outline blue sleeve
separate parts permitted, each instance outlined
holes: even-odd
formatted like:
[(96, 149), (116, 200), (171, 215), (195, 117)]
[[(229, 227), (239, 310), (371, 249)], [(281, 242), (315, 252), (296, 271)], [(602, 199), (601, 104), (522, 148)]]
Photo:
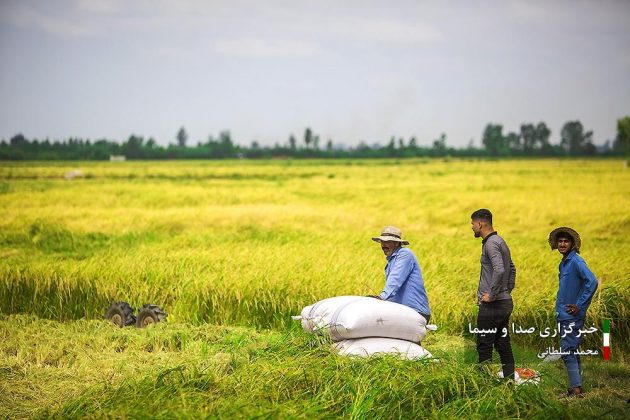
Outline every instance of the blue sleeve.
[(407, 252), (400, 252), (395, 258), (394, 263), (386, 280), (385, 288), (384, 289), (379, 296), (381, 299), (386, 300), (388, 299), (397, 292), (407, 279), (412, 270), (414, 261), (412, 255)]
[(577, 265), (577, 270), (580, 277), (585, 283), (582, 289), (583, 291), (576, 302), (576, 306), (581, 310), (585, 309), (584, 306), (591, 299), (598, 287), (598, 282), (591, 270), (588, 267), (585, 262), (581, 261)]

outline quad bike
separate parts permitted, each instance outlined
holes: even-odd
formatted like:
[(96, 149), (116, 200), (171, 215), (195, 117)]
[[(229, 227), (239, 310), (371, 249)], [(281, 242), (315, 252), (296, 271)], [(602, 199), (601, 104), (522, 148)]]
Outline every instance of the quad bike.
[(164, 321), (165, 321), (168, 315), (162, 308), (154, 304), (144, 304), (139, 310), (137, 316), (134, 313), (134, 309), (126, 302), (121, 301), (112, 303), (106, 311), (105, 314), (105, 319), (109, 320), (120, 328), (127, 326), (134, 325), (139, 328), (144, 328), (149, 325)]

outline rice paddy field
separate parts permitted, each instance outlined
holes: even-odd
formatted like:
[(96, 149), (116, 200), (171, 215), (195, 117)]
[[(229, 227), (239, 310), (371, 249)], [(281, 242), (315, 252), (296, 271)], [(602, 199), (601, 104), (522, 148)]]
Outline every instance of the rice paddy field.
[[(622, 160), (409, 160), (292, 161), (62, 162), (0, 163), (0, 417), (13, 418), (234, 418), (504, 418), (527, 417), (550, 418), (630, 418), (630, 209), (630, 170)], [(542, 363), (537, 354), (558, 342), (534, 333), (511, 334), (518, 366), (539, 370), (541, 382), (513, 387), (495, 379), (499, 364), (478, 368), (469, 323), (475, 324), (480, 245), (470, 229), (470, 213), (481, 207), (492, 209), (496, 229), (508, 241), (517, 270), (512, 321), (521, 328), (555, 328), (554, 308), (559, 254), (548, 247), (547, 235), (555, 226), (571, 226), (582, 235), (582, 255), (601, 282), (585, 322), (599, 330), (587, 336), (582, 346), (602, 352), (602, 319), (612, 319), (610, 362), (592, 355), (583, 359), (585, 400), (559, 400), (556, 395), (567, 388), (563, 362)], [(389, 357), (354, 359), (337, 356), (323, 338), (309, 336), (290, 318), (307, 305), (330, 296), (376, 294), (382, 290), (385, 259), (378, 245), (370, 240), (385, 225), (399, 226), (421, 264), (433, 314), (431, 321), (440, 327), (422, 343), (439, 361), (404, 361)], [(146, 303), (157, 303), (169, 313), (168, 321), (145, 329), (117, 328), (102, 318), (112, 301), (126, 301), (136, 308)]]

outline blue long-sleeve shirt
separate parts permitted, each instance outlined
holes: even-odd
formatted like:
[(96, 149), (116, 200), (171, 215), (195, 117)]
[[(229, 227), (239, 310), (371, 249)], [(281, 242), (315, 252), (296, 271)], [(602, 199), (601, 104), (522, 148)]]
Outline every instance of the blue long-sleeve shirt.
[[(598, 286), (597, 280), (582, 257), (575, 250), (574, 249), (561, 262), (559, 266), (559, 287), (557, 295), (555, 311), (556, 310), (557, 321), (576, 319), (584, 319), (587, 310), (591, 302), (593, 296)], [(568, 304), (575, 304), (579, 309), (579, 313), (575, 315), (570, 315), (564, 306)]]
[(430, 315), (431, 314), (420, 266), (414, 254), (410, 249), (401, 247), (390, 255), (387, 259), (387, 263), (385, 269), (386, 282), (384, 290), (380, 293), (379, 297), (384, 300), (390, 301), (408, 306), (422, 314)]

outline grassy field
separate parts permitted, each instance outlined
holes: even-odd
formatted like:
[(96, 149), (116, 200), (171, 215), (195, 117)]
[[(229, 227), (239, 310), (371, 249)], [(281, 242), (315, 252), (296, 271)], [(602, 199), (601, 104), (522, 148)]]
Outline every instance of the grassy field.
[[(0, 345), (0, 417), (142, 417), (152, 413), (159, 417), (239, 416), (300, 417), (524, 417), (627, 416), (630, 382), (626, 365), (630, 332), (630, 172), (620, 160), (515, 160), (285, 161), (69, 163), (4, 163), (0, 165)], [(613, 363), (589, 357), (584, 370), (589, 399), (568, 404), (555, 399), (565, 380), (561, 364), (540, 365), (535, 353), (555, 343), (532, 334), (513, 335), (520, 362), (544, 372), (542, 385), (511, 389), (476, 369), (467, 325), (475, 319), (475, 292), (478, 279), (480, 243), (470, 231), (470, 213), (483, 206), (493, 210), (496, 228), (510, 246), (517, 269), (513, 322), (524, 327), (553, 327), (559, 253), (550, 251), (546, 239), (550, 230), (559, 225), (573, 226), (583, 237), (582, 254), (601, 282), (586, 323), (600, 325), (602, 318), (613, 318)], [(441, 330), (427, 339), (426, 347), (440, 357), (440, 363), (421, 364), (384, 359), (357, 361), (338, 358), (323, 344), (299, 331), (289, 317), (306, 305), (332, 295), (377, 293), (382, 289), (384, 259), (378, 246), (370, 240), (385, 224), (399, 225), (421, 264), (435, 321)], [(126, 300), (136, 307), (148, 302), (160, 304), (169, 314), (169, 323), (146, 330), (118, 330), (99, 320), (111, 300)], [(588, 336), (586, 347), (601, 349), (601, 332)], [(80, 169), (82, 176), (66, 181), (63, 174)]]

